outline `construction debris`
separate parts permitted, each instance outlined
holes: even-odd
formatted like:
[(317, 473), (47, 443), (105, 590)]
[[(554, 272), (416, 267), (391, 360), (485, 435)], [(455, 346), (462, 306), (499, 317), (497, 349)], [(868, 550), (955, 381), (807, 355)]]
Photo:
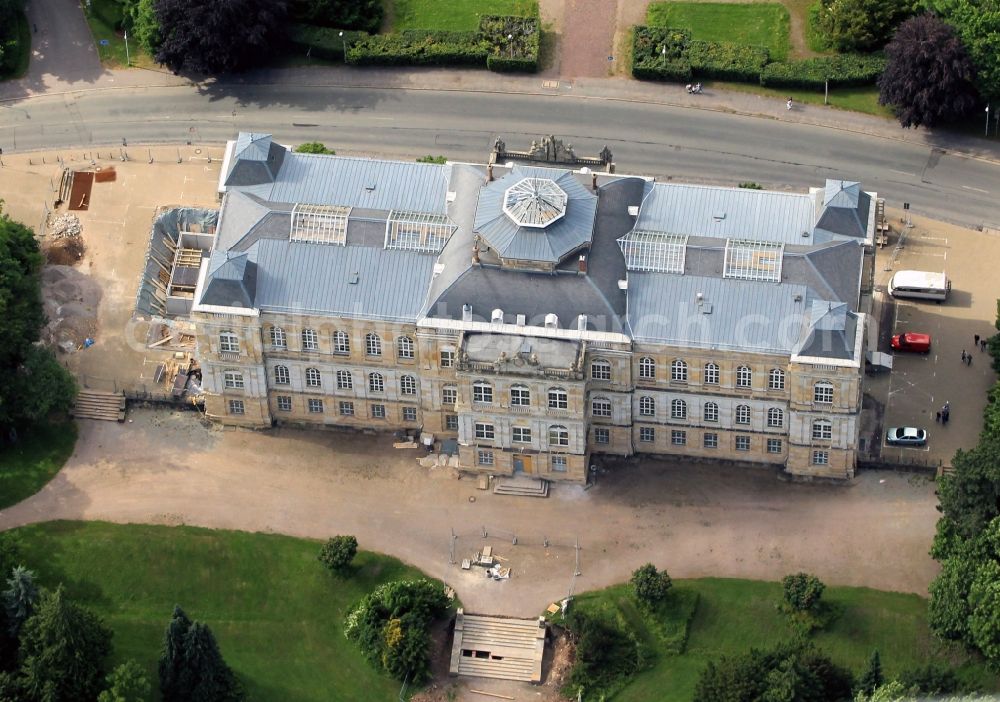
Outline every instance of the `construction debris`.
[(72, 214), (63, 214), (55, 219), (50, 226), (48, 234), (50, 238), (58, 240), (68, 237), (79, 237), (82, 231), (82, 226), (77, 216)]

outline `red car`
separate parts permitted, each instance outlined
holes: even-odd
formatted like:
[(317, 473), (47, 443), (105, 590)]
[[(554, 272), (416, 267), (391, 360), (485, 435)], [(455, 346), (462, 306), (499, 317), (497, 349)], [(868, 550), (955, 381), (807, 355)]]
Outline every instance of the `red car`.
[(931, 335), (920, 333), (911, 333), (909, 332), (893, 336), (891, 340), (891, 346), (893, 350), (926, 353), (930, 352), (931, 346)]

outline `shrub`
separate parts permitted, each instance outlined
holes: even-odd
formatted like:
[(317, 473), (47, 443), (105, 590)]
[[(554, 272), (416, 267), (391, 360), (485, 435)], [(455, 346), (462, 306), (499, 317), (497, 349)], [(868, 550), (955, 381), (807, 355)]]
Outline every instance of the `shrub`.
[(637, 26), (633, 28), (632, 69), (633, 76), (637, 79), (682, 82), (690, 80), (692, 74), (690, 62), (686, 58), (687, 48), (691, 41), (691, 32), (685, 29)]
[(294, 147), (294, 152), (299, 153), (329, 155), (335, 155), (335, 151), (328, 149), (322, 142), (307, 142)]
[(428, 30), (407, 30), (398, 34), (367, 36), (348, 46), (348, 63), (358, 65), (398, 66), (403, 65), (448, 65), (485, 66), (490, 45), (479, 37), (478, 32), (459, 32)]
[(760, 78), (761, 85), (768, 87), (777, 87), (798, 88), (810, 90), (823, 90), (827, 79), (831, 88), (870, 85), (875, 83), (885, 67), (885, 57), (880, 54), (844, 54), (836, 56), (807, 59), (799, 61), (770, 63), (763, 68)]
[(764, 190), (763, 186), (755, 182), (751, 181), (748, 181), (739, 183), (738, 187), (743, 189), (758, 190)]
[(652, 563), (647, 563), (634, 571), (631, 580), (631, 584), (638, 600), (646, 606), (653, 607), (664, 599), (672, 585), (672, 581), (666, 571), (659, 571)]
[(290, 4), (290, 13), (296, 19), (308, 24), (357, 30), (374, 33), (379, 30), (384, 12), (382, 0), (293, 0)]
[(825, 586), (816, 576), (802, 572), (786, 576), (782, 581), (785, 603), (793, 610), (799, 612), (813, 611), (817, 609)]
[(570, 629), (577, 637), (576, 660), (570, 672), (569, 682), (562, 692), (572, 697), (581, 688), (585, 690), (589, 699), (598, 699), (611, 696), (625, 685), (633, 675), (643, 667), (644, 657), (642, 649), (634, 635), (629, 632), (622, 617), (607, 611), (588, 611), (576, 610), (571, 613), (567, 623)]
[[(305, 24), (292, 24), (289, 28), (289, 41), (302, 52), (321, 59), (331, 61), (344, 61), (345, 45), (348, 49), (356, 42), (368, 37), (367, 33), (359, 31), (344, 30)], [(344, 37), (339, 36), (340, 31), (344, 31)]]
[(759, 80), (762, 68), (769, 62), (769, 53), (766, 47), (746, 45), (724, 42), (691, 41), (687, 49), (686, 57), (691, 66), (692, 73), (696, 76), (711, 79), (747, 82), (755, 82)]
[(539, 44), (539, 29), (537, 17), (482, 15), (479, 24), (479, 36), (490, 45), (487, 61), (487, 68), (492, 71), (501, 72), (536, 72), (538, 68)]
[(442, 155), (436, 156), (431, 155), (428, 155), (414, 159), (419, 163), (426, 163), (442, 165), (447, 163), (447, 157)]
[(916, 668), (905, 671), (899, 676), (899, 682), (908, 690), (914, 690), (925, 695), (937, 696), (951, 694), (957, 692), (959, 688), (958, 680), (952, 670), (940, 663), (931, 662)]
[(318, 560), (333, 572), (343, 572), (348, 568), (357, 552), (358, 543), (354, 535), (340, 535), (329, 539), (321, 549)]

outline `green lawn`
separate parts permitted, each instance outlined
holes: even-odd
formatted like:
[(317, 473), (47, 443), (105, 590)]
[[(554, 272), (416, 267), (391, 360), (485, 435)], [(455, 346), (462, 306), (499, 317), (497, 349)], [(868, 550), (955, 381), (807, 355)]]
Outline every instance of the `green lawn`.
[[(683, 654), (673, 656), (662, 646), (653, 666), (639, 674), (630, 685), (614, 697), (615, 702), (646, 702), (654, 699), (666, 702), (689, 702), (699, 675), (707, 662), (721, 655), (744, 653), (752, 647), (766, 647), (791, 636), (792, 632), (784, 617), (775, 607), (782, 597), (780, 583), (727, 579), (674, 580), (673, 596), (684, 592), (683, 601), (698, 601)], [(958, 666), (958, 675), (964, 681), (986, 689), (997, 689), (997, 679), (981, 664), (973, 663), (960, 650), (948, 648), (933, 639), (926, 624), (927, 601), (915, 595), (877, 591), (864, 588), (830, 587), (824, 594), (824, 600), (841, 611), (839, 618), (822, 631), (813, 634), (814, 641), (837, 662), (858, 672), (873, 649), (878, 647), (885, 672), (889, 677), (936, 658)], [(585, 607), (604, 605), (620, 607), (625, 594), (624, 585), (579, 596), (572, 606)], [(638, 618), (625, 614), (625, 620), (637, 627), (638, 640), (647, 642), (656, 638), (650, 630), (664, 627), (661, 622), (650, 623), (630, 604)], [(669, 606), (673, 612), (671, 630), (677, 632), (683, 607)]]
[[(879, 89), (875, 86), (856, 87), (831, 89), (829, 95), (829, 105), (833, 108), (892, 118), (893, 114), (890, 109), (878, 103)], [(779, 98), (783, 100), (791, 95), (796, 102), (822, 106), (824, 102), (824, 92), (782, 88), (769, 88), (753, 84), (716, 81), (709, 81), (704, 84), (710, 89), (715, 88), (723, 90), (749, 93)]]
[(417, 577), (422, 574), (394, 559), (361, 551), (355, 560), (356, 572), (348, 579), (334, 578), (317, 560), (319, 542), (282, 536), (194, 528), (71, 522), (52, 522), (18, 529), (29, 566), (36, 570), (44, 586), (65, 583), (69, 596), (99, 613), (114, 631), (114, 661), (132, 657), (143, 665), (157, 688), (156, 666), (164, 630), (175, 603), (180, 604), (191, 618), (208, 622), (218, 639), (223, 655), (245, 685), (250, 700), (292, 702), (346, 700), (357, 702), (396, 700), (401, 684), (376, 672), (342, 633), (342, 620), (351, 606), (377, 585), (388, 580)]
[(18, 52), (17, 59), (11, 71), (7, 74), (2, 76), (2, 79), (15, 79), (23, 77), (26, 73), (28, 68), (31, 54), (31, 42), (32, 38), (30, 25), (24, 12), (19, 12), (17, 19), (17, 26)]
[(690, 29), (694, 40), (713, 41), (766, 46), (773, 60), (783, 60), (788, 56), (790, 23), (788, 10), (778, 3), (657, 2), (650, 4), (647, 13), (647, 25), (654, 26), (685, 28)]
[(409, 29), (476, 30), (479, 24), (479, 17), (484, 14), (499, 15), (538, 16), (538, 0), (450, 0), (446, 2), (439, 0), (392, 0), (391, 8), (387, 8), (392, 18), (390, 31), (399, 31)]
[(18, 442), (0, 447), (0, 509), (6, 508), (38, 492), (61, 468), (72, 452), (78, 435), (75, 423), (68, 421), (40, 425), (29, 431), (21, 432)]
[[(121, 4), (113, 0), (91, 0), (90, 7), (85, 13), (100, 60), (105, 65), (111, 67), (123, 67), (127, 65), (126, 58), (130, 58), (132, 66), (149, 67), (155, 65), (151, 57), (146, 54), (134, 40), (129, 42), (127, 53), (123, 34), (116, 29), (116, 24), (121, 23)], [(101, 45), (102, 40), (108, 41), (108, 45)]]

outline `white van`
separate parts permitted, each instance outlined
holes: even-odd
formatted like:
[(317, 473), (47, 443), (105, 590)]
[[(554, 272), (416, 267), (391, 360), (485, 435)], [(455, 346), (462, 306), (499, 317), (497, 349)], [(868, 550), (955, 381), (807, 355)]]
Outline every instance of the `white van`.
[(951, 282), (944, 272), (930, 272), (910, 270), (902, 270), (895, 273), (889, 283), (888, 288), (889, 294), (897, 298), (910, 298), (934, 300), (938, 302), (946, 300), (951, 287)]

